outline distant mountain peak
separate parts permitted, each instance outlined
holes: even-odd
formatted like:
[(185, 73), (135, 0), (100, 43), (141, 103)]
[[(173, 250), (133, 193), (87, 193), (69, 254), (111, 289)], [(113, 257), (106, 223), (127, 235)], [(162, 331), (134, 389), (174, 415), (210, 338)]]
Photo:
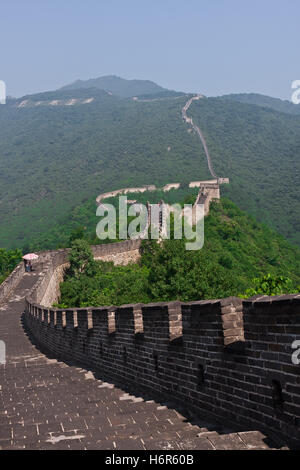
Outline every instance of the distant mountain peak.
[(85, 88), (96, 88), (110, 92), (115, 95), (126, 98), (143, 95), (150, 95), (168, 91), (168, 90), (149, 80), (140, 80), (136, 79), (128, 80), (115, 75), (108, 75), (97, 78), (86, 80), (81, 80), (79, 79), (61, 88), (60, 90), (72, 90)]

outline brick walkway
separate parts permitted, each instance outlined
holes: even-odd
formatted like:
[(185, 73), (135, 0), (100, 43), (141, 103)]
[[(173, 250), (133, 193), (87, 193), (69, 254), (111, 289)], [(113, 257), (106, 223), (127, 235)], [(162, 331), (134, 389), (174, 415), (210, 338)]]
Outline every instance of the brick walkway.
[(7, 349), (7, 365), (0, 365), (0, 449), (72, 449), (141, 450), (244, 449), (266, 449), (278, 447), (258, 431), (238, 432), (210, 422), (203, 418), (191, 422), (170, 405), (162, 403), (143, 397), (130, 395), (112, 384), (95, 379), (91, 372), (47, 358), (32, 344), (24, 332), (21, 321), (21, 316), (24, 306), (24, 297), (37, 278), (37, 273), (25, 274), (16, 291), (12, 293), (6, 304), (0, 306), (0, 340), (5, 341)]

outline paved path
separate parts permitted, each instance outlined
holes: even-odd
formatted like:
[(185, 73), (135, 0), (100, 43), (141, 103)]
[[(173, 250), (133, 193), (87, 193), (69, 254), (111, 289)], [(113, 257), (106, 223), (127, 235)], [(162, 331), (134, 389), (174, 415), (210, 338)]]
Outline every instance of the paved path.
[(0, 339), (6, 342), (7, 350), (7, 365), (0, 365), (0, 449), (67, 449), (148, 450), (173, 449), (177, 450), (206, 449), (266, 449), (275, 446), (259, 432), (236, 432), (203, 419), (193, 424), (171, 406), (136, 396), (132, 396), (111, 384), (95, 379), (91, 372), (50, 359), (40, 353), (27, 337), (22, 327), (21, 318), (24, 306), (24, 297), (37, 278), (37, 273), (25, 274), (18, 287), (11, 295), (6, 304), (0, 306)]
[(195, 124), (194, 125), (193, 119), (187, 116), (187, 112), (193, 101), (201, 99), (204, 96), (200, 95), (198, 95), (189, 99), (185, 105), (182, 110), (182, 116), (186, 123), (192, 126), (192, 127), (197, 134), (200, 139), (204, 149), (207, 159), (208, 166), (209, 170), (210, 173), (213, 178), (218, 179), (218, 177), (215, 172), (213, 166), (204, 135), (203, 134), (200, 128)]

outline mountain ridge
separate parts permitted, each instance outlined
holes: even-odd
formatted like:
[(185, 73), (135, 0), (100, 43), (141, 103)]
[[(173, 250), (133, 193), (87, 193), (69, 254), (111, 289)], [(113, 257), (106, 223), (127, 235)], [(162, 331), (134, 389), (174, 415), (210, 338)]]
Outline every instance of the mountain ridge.
[(126, 98), (142, 95), (147, 95), (156, 94), (162, 92), (170, 91), (149, 80), (130, 79), (130, 80), (119, 77), (115, 75), (108, 75), (92, 79), (84, 80), (77, 80), (60, 88), (62, 91), (78, 89), (93, 88), (101, 89), (118, 96)]
[(246, 104), (254, 105), (267, 108), (270, 108), (276, 111), (284, 113), (296, 115), (300, 115), (300, 105), (295, 104), (290, 101), (272, 97), (266, 95), (255, 93), (241, 93), (237, 94), (230, 94), (217, 97), (224, 100), (228, 100), (237, 101)]

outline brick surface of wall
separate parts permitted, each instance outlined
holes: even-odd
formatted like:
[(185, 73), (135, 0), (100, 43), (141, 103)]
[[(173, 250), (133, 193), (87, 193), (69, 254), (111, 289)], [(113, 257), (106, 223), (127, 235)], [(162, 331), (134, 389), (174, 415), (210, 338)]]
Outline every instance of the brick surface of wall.
[(292, 447), (300, 446), (300, 366), (292, 363), (292, 342), (300, 338), (300, 295), (244, 300), (234, 298), (184, 303), (177, 302), (113, 307), (59, 310), (51, 309), (47, 310), (28, 299), (25, 317), (27, 327), (40, 345), (60, 359), (73, 361), (109, 375), (112, 380), (122, 381), (144, 391), (154, 392), (184, 404), (195, 413), (207, 412), (225, 420), (245, 427), (266, 430), (286, 439)]

